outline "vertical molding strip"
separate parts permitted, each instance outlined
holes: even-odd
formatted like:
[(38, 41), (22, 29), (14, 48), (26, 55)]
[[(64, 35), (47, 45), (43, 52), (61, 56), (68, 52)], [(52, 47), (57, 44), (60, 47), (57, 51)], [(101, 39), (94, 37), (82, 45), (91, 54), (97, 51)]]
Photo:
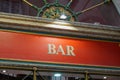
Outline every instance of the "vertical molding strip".
[(119, 14), (120, 16), (120, 0), (112, 0)]

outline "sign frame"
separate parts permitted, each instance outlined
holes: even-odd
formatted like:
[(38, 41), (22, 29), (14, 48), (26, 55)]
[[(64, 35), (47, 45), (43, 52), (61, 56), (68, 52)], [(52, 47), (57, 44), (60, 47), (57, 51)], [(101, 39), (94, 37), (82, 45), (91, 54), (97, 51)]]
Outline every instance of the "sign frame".
[[(57, 21), (57, 22), (53, 20), (37, 18), (28, 16), (18, 15), (11, 14), (5, 13), (0, 13), (0, 31), (14, 32), (21, 33), (29, 34), (34, 35), (39, 35), (50, 36), (66, 38), (75, 39), (83, 39), (96, 41), (100, 41), (111, 42), (120, 43), (120, 29), (119, 27), (103, 25), (97, 25), (84, 23), (72, 22)], [(30, 61), (16, 60), (4, 59), (0, 59), (0, 63), (1, 63), (0, 67), (8, 68), (6, 67), (8, 66), (12, 66), (13, 68), (16, 67), (21, 66), (21, 68), (28, 66), (31, 68), (32, 68), (35, 66), (36, 66), (41, 70), (47, 70), (54, 71), (54, 67), (55, 68), (59, 71), (62, 71), (65, 72), (61, 69), (66, 69), (66, 73), (68, 71), (73, 72), (77, 71), (78, 69), (78, 73), (82, 72), (83, 73), (86, 71), (90, 72), (88, 73), (93, 73), (95, 72), (100, 74), (104, 73), (106, 74), (110, 73), (111, 74), (116, 75), (120, 74), (120, 67), (116, 67), (102, 66), (95, 66), (85, 65), (67, 64), (59, 63), (39, 62)], [(56, 28), (57, 27), (53, 27), (57, 25), (58, 26), (63, 26), (67, 28), (58, 27)], [(43, 68), (45, 67), (46, 69)], [(75, 71), (73, 71), (74, 69)]]

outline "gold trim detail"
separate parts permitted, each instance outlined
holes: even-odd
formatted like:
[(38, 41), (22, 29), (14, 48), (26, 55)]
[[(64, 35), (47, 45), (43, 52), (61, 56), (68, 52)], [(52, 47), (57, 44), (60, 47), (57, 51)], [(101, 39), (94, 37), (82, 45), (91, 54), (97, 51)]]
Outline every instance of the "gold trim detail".
[[(20, 61), (16, 60), (11, 61), (9, 58), (9, 60), (8, 59), (3, 59), (6, 60), (7, 60), (13, 62), (15, 61), (19, 63), (16, 64), (16, 63), (7, 63), (7, 61), (5, 62), (1, 63), (3, 62), (0, 62), (0, 68), (7, 69), (23, 70), (30, 71), (46, 71), (55, 72), (53, 71), (58, 72), (63, 72), (67, 73), (65, 72), (69, 73), (67, 72), (72, 73), (85, 74), (86, 72), (90, 74), (101, 75), (107, 75), (111, 76), (109, 75), (114, 76), (120, 76), (120, 68), (116, 67), (117, 68), (113, 67), (108, 67), (96, 66), (92, 66), (78, 65), (76, 66), (72, 64), (68, 64), (64, 65), (66, 64), (62, 65), (64, 64), (59, 64), (59, 65), (58, 67), (58, 63), (44, 62), (40, 62), (39, 64), (35, 64), (36, 62), (35, 63), (31, 62), (31, 64), (19, 64)], [(22, 62), (24, 62), (23, 59)], [(54, 65), (49, 65), (52, 64)], [(79, 67), (81, 66), (82, 68)], [(2, 58), (1, 60), (3, 60)], [(91, 68), (92, 67), (94, 68)]]
[(28, 62), (35, 63), (40, 63), (53, 64), (60, 64), (69, 65), (80, 66), (84, 66), (88, 67), (86, 66), (91, 67), (96, 67), (109, 68), (120, 68), (120, 67), (116, 66), (109, 66), (97, 65), (83, 64), (78, 64), (70, 63), (58, 62), (44, 61), (30, 60), (23, 60), (19, 59), (5, 58), (0, 58), (0, 60), (4, 60), (13, 61), (24, 62), (26, 62), (30, 63)]
[[(76, 36), (82, 36), (86, 37), (84, 39), (96, 40), (97, 39), (99, 41), (107, 41), (120, 42), (120, 28), (116, 26), (99, 25), (90, 24), (86, 23), (72, 22), (56, 20), (50, 19), (46, 19), (35, 17), (19, 15), (12, 14), (6, 13), (0, 13), (0, 29), (6, 31), (10, 31), (24, 33), (36, 34), (40, 35), (39, 33), (34, 33), (36, 32), (40, 32), (53, 33), (51, 34), (47, 34), (48, 36), (66, 37), (72, 38), (77, 39), (75, 38), (82, 39), (78, 37), (73, 37)], [(64, 35), (62, 36), (60, 36), (56, 34)], [(74, 35), (72, 36), (67, 36), (68, 35)], [(12, 29), (16, 29), (17, 30), (12, 30)], [(23, 30), (24, 32), (21, 31), (20, 30)], [(46, 35), (46, 34), (42, 34), (42, 35)], [(27, 32), (24, 31), (29, 31)], [(19, 30), (17, 29), (21, 29)], [(65, 34), (66, 36), (64, 36)], [(31, 32), (32, 31), (34, 32)]]

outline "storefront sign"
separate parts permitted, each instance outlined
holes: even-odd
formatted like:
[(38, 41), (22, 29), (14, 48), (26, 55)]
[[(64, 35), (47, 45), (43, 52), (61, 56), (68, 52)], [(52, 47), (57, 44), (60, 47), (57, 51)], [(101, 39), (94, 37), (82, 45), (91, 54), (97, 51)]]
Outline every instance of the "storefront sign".
[(20, 33), (4, 32), (1, 31), (0, 34), (0, 58), (3, 59), (9, 59), (26, 61), (39, 62), (59, 63), (70, 64), (85, 65), (110, 66), (115, 66), (120, 67), (120, 48), (119, 43), (108, 42), (96, 41), (80, 39), (62, 38), (55, 37), (51, 37), (38, 35), (24, 34)]

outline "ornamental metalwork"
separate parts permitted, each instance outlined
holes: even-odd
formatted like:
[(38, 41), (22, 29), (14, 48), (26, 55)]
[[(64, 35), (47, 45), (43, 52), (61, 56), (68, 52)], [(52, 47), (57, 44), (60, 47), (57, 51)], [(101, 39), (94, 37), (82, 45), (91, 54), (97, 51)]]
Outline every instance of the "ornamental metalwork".
[(40, 7), (42, 8), (38, 7), (30, 2), (26, 0), (22, 0), (30, 6), (37, 10), (37, 17), (49, 18), (56, 19), (64, 20), (71, 21), (77, 21), (78, 16), (83, 13), (90, 10), (102, 5), (107, 3), (111, 1), (112, 0), (105, 0), (102, 2), (88, 8), (81, 11), (75, 12), (70, 8), (71, 4), (74, 0), (69, 0), (69, 1), (66, 5), (62, 5), (59, 1), (60, 0), (55, 0), (55, 2), (53, 3), (48, 3), (47, 0), (41, 0), (44, 2), (44, 6)]

